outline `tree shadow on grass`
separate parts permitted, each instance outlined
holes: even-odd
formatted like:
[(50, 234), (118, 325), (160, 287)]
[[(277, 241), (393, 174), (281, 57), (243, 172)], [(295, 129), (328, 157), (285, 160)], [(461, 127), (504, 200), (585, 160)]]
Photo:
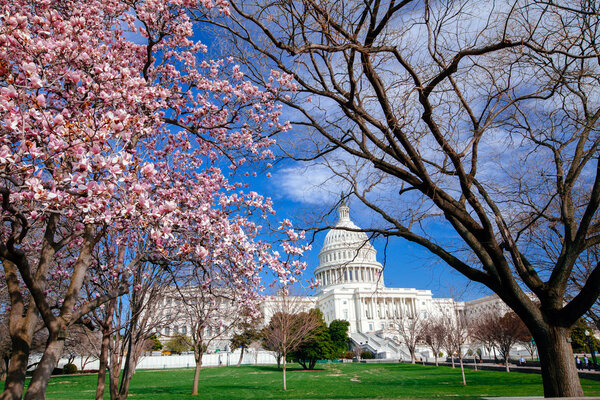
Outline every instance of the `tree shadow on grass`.
[[(284, 371), (280, 367), (278, 370), (277, 366), (267, 365), (263, 365), (261, 366), (251, 366), (252, 369), (261, 371), (278, 372), (280, 373)], [(302, 366), (295, 365), (294, 366), (285, 368), (287, 372), (291, 372), (306, 371), (306, 372), (313, 371), (324, 371), (327, 369), (321, 368), (316, 368), (312, 370), (306, 370), (301, 367)]]

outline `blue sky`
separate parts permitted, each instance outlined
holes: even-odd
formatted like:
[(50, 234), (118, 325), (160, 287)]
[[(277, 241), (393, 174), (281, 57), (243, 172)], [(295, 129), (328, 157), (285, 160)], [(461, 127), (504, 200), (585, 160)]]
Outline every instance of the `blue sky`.
[[(322, 228), (336, 224), (337, 219), (337, 210), (332, 211), (325, 220), (315, 221), (317, 217), (331, 211), (339, 200), (343, 188), (335, 182), (322, 183), (327, 177), (328, 172), (318, 168), (307, 168), (289, 159), (274, 163), (273, 169), (258, 171), (258, 178), (242, 179), (250, 184), (249, 190), (253, 190), (272, 199), (277, 213), (275, 220), (280, 221), (287, 217), (297, 226)], [(384, 272), (385, 286), (395, 288), (430, 289), (435, 297), (445, 297), (457, 295), (463, 300), (479, 297), (491, 292), (482, 285), (471, 282), (421, 247), (400, 238), (389, 238), (388, 242), (383, 238), (377, 238), (371, 242), (377, 250), (377, 258), (385, 267)], [(375, 218), (358, 199), (349, 199), (350, 217), (360, 227), (376, 226)], [(313, 277), (314, 270), (318, 265), (318, 254), (322, 246), (326, 232), (320, 232), (315, 234), (312, 250), (306, 253), (304, 259), (308, 265), (304, 278), (309, 279)], [(219, 45), (215, 46), (219, 38), (199, 29), (195, 38), (208, 45), (209, 51), (205, 58), (224, 56), (218, 53), (223, 50)], [(442, 223), (429, 225), (437, 240), (451, 239), (452, 232), (445, 228)], [(298, 143), (295, 139), (303, 137), (302, 127), (293, 127), (291, 131), (283, 134), (288, 136), (282, 140)], [(270, 172), (273, 177), (266, 177), (266, 172)], [(285, 110), (281, 120), (286, 120)], [(312, 233), (307, 231), (307, 237), (311, 237)]]
[[(400, 238), (395, 237), (389, 238), (386, 250), (386, 240), (381, 237), (371, 241), (377, 250), (377, 260), (385, 265), (384, 274), (385, 286), (395, 288), (430, 289), (435, 297), (448, 297), (458, 293), (461, 300), (467, 300), (492, 293), (482, 285), (471, 282), (420, 246)], [(276, 220), (287, 218), (293, 221), (295, 226), (312, 226), (319, 228), (335, 225), (337, 218), (337, 210), (327, 216), (324, 221), (315, 222), (313, 219), (330, 211), (339, 199), (341, 189), (336, 185), (322, 187), (315, 185), (320, 182), (319, 172), (308, 169), (306, 173), (295, 175), (297, 163), (288, 160), (280, 163), (276, 163), (271, 171), (272, 177), (268, 179), (263, 173), (250, 184), (250, 188), (264, 195), (272, 198), (277, 215)], [(373, 220), (373, 216), (359, 200), (350, 198), (349, 203), (351, 219), (360, 227), (367, 227)], [(326, 232), (317, 232), (311, 251), (307, 252), (304, 259), (308, 265), (304, 278), (312, 278), (314, 270), (318, 265), (318, 254), (323, 244)], [(436, 237), (448, 237), (452, 234), (441, 224), (430, 224)], [(312, 237), (312, 233), (307, 231), (307, 237)]]

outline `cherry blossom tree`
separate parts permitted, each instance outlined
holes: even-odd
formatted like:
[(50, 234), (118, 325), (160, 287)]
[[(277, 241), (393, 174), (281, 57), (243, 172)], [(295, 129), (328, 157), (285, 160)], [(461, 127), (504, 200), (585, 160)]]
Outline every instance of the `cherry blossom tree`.
[[(3, 0), (0, 4), (0, 198), (3, 223), (0, 228), (0, 255), (11, 300), (13, 355), (22, 360), (27, 358), (29, 344), (19, 338), (22, 331), (29, 331), (37, 311), (49, 333), (46, 348), (25, 395), (26, 399), (43, 398), (51, 372), (60, 356), (69, 327), (96, 307), (127, 291), (127, 285), (118, 285), (110, 292), (82, 296), (83, 281), (93, 278), (94, 252), (106, 233), (120, 238), (119, 246), (147, 240), (148, 246), (142, 253), (131, 253), (131, 258), (153, 262), (193, 257), (201, 261), (209, 253), (203, 244), (218, 236), (225, 247), (233, 236), (249, 236), (240, 252), (254, 250), (253, 239), (260, 228), (243, 210), (255, 215), (272, 213), (270, 201), (253, 192), (243, 191), (243, 183), (230, 178), (247, 165), (270, 157), (271, 134), (289, 128), (277, 121), (281, 111), (273, 100), (280, 87), (292, 88), (288, 76), (279, 77), (267, 91), (258, 90), (229, 60), (207, 60), (203, 55), (207, 47), (197, 40), (188, 12), (195, 8), (226, 15), (228, 10), (224, 1), (140, 1), (102, 0), (38, 2)], [(266, 246), (261, 246), (260, 267), (270, 268), (287, 282), (303, 269), (302, 263), (287, 264)], [(5, 390), (3, 398), (21, 398), (24, 363), (15, 363), (16, 390)], [(24, 312), (23, 288), (35, 306)], [(62, 291), (53, 293), (53, 282), (58, 279), (65, 284)], [(296, 255), (303, 250), (287, 243), (283, 249)], [(234, 269), (258, 268), (237, 263), (230, 266)], [(175, 234), (185, 226), (185, 234)], [(290, 239), (298, 235), (290, 229)], [(57, 308), (50, 300), (59, 299)]]

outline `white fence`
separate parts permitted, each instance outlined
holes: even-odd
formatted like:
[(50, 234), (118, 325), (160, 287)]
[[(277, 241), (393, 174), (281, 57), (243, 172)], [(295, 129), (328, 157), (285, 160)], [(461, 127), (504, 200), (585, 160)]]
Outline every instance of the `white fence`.
[[(158, 369), (181, 368), (193, 368), (195, 363), (193, 354), (184, 354), (180, 355), (161, 355), (143, 356), (139, 362), (136, 369)], [(210, 367), (236, 365), (239, 360), (240, 354), (240, 349), (233, 352), (224, 352), (209, 354), (204, 354), (202, 359), (203, 367)], [(267, 364), (276, 364), (276, 358), (271, 351), (259, 350), (245, 350), (243, 358), (242, 365)], [(99, 369), (99, 361), (96, 360), (86, 363), (85, 369)], [(76, 357), (73, 363), (80, 369), (82, 368), (82, 359)], [(61, 359), (58, 364), (58, 367), (62, 367), (69, 361), (66, 359)]]

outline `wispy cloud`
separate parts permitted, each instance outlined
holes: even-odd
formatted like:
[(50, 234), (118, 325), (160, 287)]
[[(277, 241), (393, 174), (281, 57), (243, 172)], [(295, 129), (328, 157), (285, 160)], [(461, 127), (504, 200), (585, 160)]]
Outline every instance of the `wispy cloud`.
[(282, 169), (276, 172), (273, 177), (276, 184), (281, 188), (283, 196), (294, 201), (312, 205), (333, 204), (336, 198), (339, 198), (340, 192), (344, 190), (347, 185), (342, 178), (336, 177), (329, 168), (323, 165), (304, 165), (298, 164), (298, 165)]

